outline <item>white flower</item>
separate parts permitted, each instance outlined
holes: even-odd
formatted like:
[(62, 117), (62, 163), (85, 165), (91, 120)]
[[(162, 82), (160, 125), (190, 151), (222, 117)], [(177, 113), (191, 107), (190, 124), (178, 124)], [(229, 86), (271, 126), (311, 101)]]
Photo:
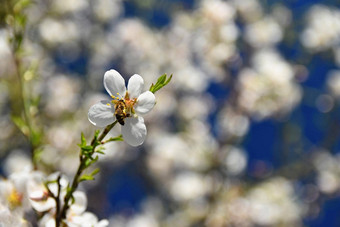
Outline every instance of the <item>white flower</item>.
[(88, 118), (91, 123), (99, 127), (104, 127), (112, 123), (117, 120), (122, 125), (122, 134), (125, 141), (132, 146), (136, 146), (140, 145), (144, 142), (147, 132), (143, 117), (140, 117), (152, 110), (155, 104), (155, 97), (153, 93), (149, 91), (142, 93), (144, 85), (144, 81), (142, 77), (136, 74), (129, 79), (128, 85), (126, 90), (124, 78), (115, 70), (108, 70), (104, 76), (104, 87), (111, 97), (112, 101), (104, 100), (94, 105), (89, 109)]
[(85, 212), (77, 216), (73, 217), (73, 218), (72, 222), (67, 222), (68, 226), (71, 227), (107, 227), (109, 224), (108, 220), (105, 219), (98, 221), (98, 218), (93, 213), (89, 212)]
[(21, 172), (15, 172), (9, 176), (8, 180), (4, 180), (0, 179), (0, 203), (6, 206), (13, 212), (17, 214), (22, 216), (24, 212), (31, 209), (31, 206), (28, 198), (27, 185), (31, 179), (36, 177), (42, 173), (35, 171), (23, 171)]
[[(32, 177), (27, 183), (27, 187), (28, 197), (31, 204), (34, 209), (39, 212), (43, 212), (51, 210), (56, 207), (56, 203), (53, 197), (51, 197), (48, 191), (48, 190), (44, 184), (45, 178), (46, 177), (42, 175), (38, 176), (38, 174), (36, 177)], [(49, 185), (49, 188), (54, 195), (58, 194), (51, 190), (54, 187)], [(56, 184), (58, 183), (54, 183), (52, 185)], [(51, 175), (54, 176), (55, 174)], [(51, 180), (50, 176), (49, 177)]]
[(14, 212), (7, 207), (0, 203), (0, 226), (3, 227), (3, 226), (10, 227), (27, 227), (32, 226), (21, 216), (23, 215), (19, 215), (15, 212)]
[(80, 191), (75, 191), (73, 194), (74, 198), (74, 202), (70, 207), (68, 211), (67, 216), (65, 221), (68, 227), (104, 227), (108, 226), (109, 222), (105, 219), (98, 222), (98, 218), (93, 213), (89, 212), (85, 212), (87, 205), (87, 199), (85, 193)]

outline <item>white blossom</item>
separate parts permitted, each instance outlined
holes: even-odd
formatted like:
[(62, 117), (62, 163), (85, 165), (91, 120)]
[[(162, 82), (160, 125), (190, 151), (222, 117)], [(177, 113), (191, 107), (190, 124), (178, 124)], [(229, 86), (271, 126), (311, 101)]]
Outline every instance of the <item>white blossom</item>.
[(270, 49), (268, 50), (262, 50), (257, 52), (252, 60), (254, 67), (252, 68), (246, 68), (241, 71), (238, 80), (238, 88), (240, 92), (238, 99), (240, 107), (247, 113), (251, 114), (255, 119), (259, 120), (276, 115), (282, 116), (290, 112), (299, 102), (301, 98), (301, 90), (299, 85), (294, 82), (294, 72), (292, 66), (282, 58), (280, 56), (276, 51)]
[(302, 33), (301, 38), (302, 44), (306, 47), (312, 50), (318, 51), (327, 49), (331, 47), (339, 45), (340, 41), (340, 11), (336, 8), (332, 8), (322, 5), (315, 5), (309, 10), (307, 17), (308, 25)]
[(124, 78), (115, 70), (108, 70), (104, 76), (104, 87), (111, 97), (111, 101), (104, 100), (94, 105), (89, 109), (88, 118), (91, 123), (99, 127), (104, 127), (112, 123), (116, 120), (122, 125), (121, 129), (124, 140), (132, 146), (137, 146), (142, 144), (146, 138), (147, 132), (143, 117), (142, 116), (151, 111), (155, 104), (155, 97), (153, 93), (149, 91), (142, 93), (144, 82), (143, 78), (137, 74), (133, 75), (129, 80), (128, 85), (126, 90)]

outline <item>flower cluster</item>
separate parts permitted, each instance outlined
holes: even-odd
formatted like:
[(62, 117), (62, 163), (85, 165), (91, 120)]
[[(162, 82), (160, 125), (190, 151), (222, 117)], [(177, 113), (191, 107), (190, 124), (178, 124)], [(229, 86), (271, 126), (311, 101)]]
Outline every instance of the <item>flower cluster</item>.
[(334, 47), (340, 44), (340, 12), (337, 8), (333, 8), (322, 5), (314, 5), (309, 11), (307, 17), (308, 24), (301, 36), (301, 40), (304, 45), (312, 50), (319, 51)]
[(248, 68), (241, 71), (238, 80), (238, 84), (240, 93), (238, 98), (238, 102), (241, 109), (248, 113), (256, 119), (261, 119), (275, 115), (283, 115), (287, 113), (298, 104), (301, 98), (301, 94), (300, 87), (294, 83), (294, 72), (292, 67), (280, 57), (278, 53), (272, 50), (261, 50), (253, 58), (253, 68)]
[[(38, 171), (22, 171), (10, 175), (8, 179), (4, 179), (0, 181), (0, 218), (0, 224), (11, 227), (12, 226), (30, 226), (28, 222), (33, 221), (26, 218), (27, 214), (33, 212), (33, 210), (41, 214), (41, 218), (39, 222), (39, 226), (44, 226), (49, 227), (56, 226), (56, 210), (63, 206), (63, 199), (66, 193), (66, 189), (69, 181), (64, 176), (60, 176), (60, 173), (54, 173), (47, 177), (45, 177), (43, 173)], [(91, 227), (103, 227), (108, 226), (108, 221), (104, 220), (98, 221), (97, 217), (92, 212), (85, 212), (87, 205), (87, 199), (85, 193), (77, 190), (73, 195), (74, 197), (74, 201), (70, 206), (65, 219), (63, 222), (68, 226), (77, 226), (82, 227), (86, 226)]]

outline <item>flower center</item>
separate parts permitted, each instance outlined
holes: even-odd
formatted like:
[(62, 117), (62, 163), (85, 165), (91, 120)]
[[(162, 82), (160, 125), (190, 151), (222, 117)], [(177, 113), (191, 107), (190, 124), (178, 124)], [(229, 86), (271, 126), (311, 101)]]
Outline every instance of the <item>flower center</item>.
[[(118, 122), (122, 125), (124, 125), (125, 124), (124, 119), (131, 116), (135, 115), (134, 106), (137, 101), (137, 98), (131, 99), (130, 98), (128, 92), (126, 92), (126, 94), (124, 98), (118, 93), (117, 92), (117, 96), (111, 96), (113, 100), (112, 99), (111, 103), (114, 104), (115, 113), (114, 114)], [(111, 105), (109, 102), (108, 105)]]
[(9, 198), (7, 198), (10, 205), (10, 208), (13, 209), (16, 207), (20, 206), (22, 203), (23, 195), (15, 190), (16, 189), (13, 189), (9, 196), (7, 197)]
[(133, 108), (134, 106), (137, 102), (137, 98), (130, 99), (129, 94), (127, 91), (125, 97), (121, 96), (118, 92), (116, 96), (111, 95), (112, 100), (111, 103), (116, 105), (118, 103), (122, 101), (125, 103), (126, 113), (133, 114), (135, 114), (135, 112)]

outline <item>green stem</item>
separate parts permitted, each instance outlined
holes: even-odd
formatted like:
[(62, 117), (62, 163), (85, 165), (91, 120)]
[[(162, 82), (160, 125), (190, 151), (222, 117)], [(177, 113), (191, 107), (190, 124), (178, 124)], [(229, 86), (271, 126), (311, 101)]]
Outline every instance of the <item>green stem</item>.
[[(80, 182), (80, 178), (82, 174), (82, 172), (89, 166), (86, 166), (87, 157), (85, 156), (81, 153), (80, 156), (80, 164), (76, 173), (73, 179), (71, 187), (68, 187), (66, 195), (64, 199), (64, 204), (61, 210), (61, 211), (56, 214), (56, 227), (59, 227), (63, 219), (66, 218), (66, 213), (68, 209), (70, 206), (69, 202), (72, 197), (74, 192), (77, 188)], [(91, 153), (91, 157), (95, 152), (95, 150), (98, 144), (100, 144), (104, 138), (109, 132), (117, 123), (119, 121), (115, 121), (115, 122), (111, 124), (106, 127), (98, 138), (94, 137), (91, 142), (92, 149)]]
[[(23, 131), (23, 133), (27, 138), (29, 142), (32, 161), (34, 169), (38, 168), (37, 167), (35, 156), (35, 150), (37, 149), (38, 145), (35, 140), (35, 132), (33, 128), (32, 123), (31, 116), (29, 110), (28, 101), (25, 95), (25, 82), (23, 78), (22, 67), (22, 62), (20, 56), (20, 52), (22, 47), (22, 43), (25, 33), (25, 23), (20, 25), (16, 23), (16, 18), (20, 12), (14, 12), (14, 1), (7, 0), (5, 3), (5, 7), (8, 15), (13, 17), (9, 24), (12, 31), (13, 35), (11, 42), (12, 45), (13, 59), (16, 71), (15, 73), (18, 80), (17, 86), (19, 99), (20, 100), (19, 104), (14, 104), (14, 102), (18, 103), (17, 100), (12, 100), (12, 108), (13, 114), (19, 116), (17, 117), (22, 117), (27, 127), (27, 131)], [(16, 106), (20, 106), (20, 110), (13, 110), (13, 109), (17, 109)], [(15, 90), (12, 94), (15, 94)], [(15, 82), (14, 80), (10, 82)]]

